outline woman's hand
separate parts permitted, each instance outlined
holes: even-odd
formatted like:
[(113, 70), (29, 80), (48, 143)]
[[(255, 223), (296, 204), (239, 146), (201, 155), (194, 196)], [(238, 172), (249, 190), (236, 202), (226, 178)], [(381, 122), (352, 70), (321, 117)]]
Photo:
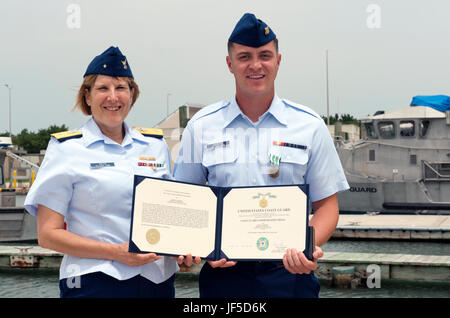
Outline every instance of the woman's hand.
[(303, 252), (300, 252), (295, 249), (287, 249), (287, 250), (283, 258), (283, 263), (287, 271), (293, 274), (308, 274), (312, 271), (315, 271), (317, 268), (317, 263), (319, 258), (323, 257), (323, 251), (319, 246), (315, 246), (315, 249), (313, 253), (313, 261), (307, 259)]
[(147, 264), (162, 258), (162, 256), (159, 256), (154, 253), (141, 254), (128, 252), (129, 245), (128, 241), (123, 243), (115, 245), (117, 249), (115, 260), (123, 264), (130, 266), (139, 266)]

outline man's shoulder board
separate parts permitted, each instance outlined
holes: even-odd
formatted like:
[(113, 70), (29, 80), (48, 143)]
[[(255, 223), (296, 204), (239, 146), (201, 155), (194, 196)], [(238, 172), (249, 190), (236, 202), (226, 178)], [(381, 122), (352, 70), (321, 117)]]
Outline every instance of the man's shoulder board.
[(60, 142), (62, 142), (70, 139), (81, 138), (83, 133), (77, 130), (69, 130), (71, 131), (67, 131), (55, 133), (51, 134), (51, 136), (58, 140)]
[(163, 130), (158, 128), (154, 128), (136, 127), (132, 127), (135, 129), (143, 135), (146, 136), (153, 137), (161, 139), (163, 138)]

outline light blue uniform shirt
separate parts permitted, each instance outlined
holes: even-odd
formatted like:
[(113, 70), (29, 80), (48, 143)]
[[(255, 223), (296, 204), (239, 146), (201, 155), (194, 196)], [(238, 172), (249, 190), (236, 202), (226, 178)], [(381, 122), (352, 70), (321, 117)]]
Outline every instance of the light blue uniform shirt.
[[(309, 184), (311, 202), (317, 201), (349, 188), (338, 156), (326, 125), (319, 115), (309, 108), (275, 96), (270, 107), (255, 124), (242, 113), (235, 100), (219, 102), (206, 107), (195, 114), (184, 130), (179, 153), (174, 168), (174, 178), (181, 181), (216, 186), (249, 186), (295, 184)], [(279, 169), (279, 176), (275, 178), (270, 176), (271, 168)], [(281, 141), (291, 146), (280, 146)]]
[[(27, 211), (36, 216), (39, 203), (63, 215), (67, 224), (67, 230), (83, 237), (105, 242), (117, 244), (129, 241), (134, 174), (170, 179), (170, 159), (167, 145), (164, 140), (145, 136), (124, 124), (126, 134), (121, 145), (103, 135), (92, 118), (79, 129), (83, 134), (81, 138), (71, 139), (61, 142), (53, 138), (49, 143), (44, 160), (38, 172), (36, 180), (30, 189), (24, 204)], [(167, 257), (139, 267), (131, 267), (115, 261), (100, 259), (80, 258), (64, 254), (60, 270), (60, 279), (101, 271), (120, 280), (128, 279), (139, 274), (156, 283), (160, 283), (171, 277), (178, 268), (176, 261)], [(148, 166), (138, 166), (139, 162), (163, 163), (164, 167), (159, 167), (155, 170)]]

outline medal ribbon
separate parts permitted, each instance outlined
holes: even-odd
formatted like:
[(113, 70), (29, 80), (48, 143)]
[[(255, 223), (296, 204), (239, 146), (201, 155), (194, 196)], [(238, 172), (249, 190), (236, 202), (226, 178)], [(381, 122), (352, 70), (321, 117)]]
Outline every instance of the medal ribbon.
[(273, 155), (274, 154), (269, 154), (269, 160), (271, 164), (275, 166), (279, 166), (279, 164), (280, 166), (281, 156)]

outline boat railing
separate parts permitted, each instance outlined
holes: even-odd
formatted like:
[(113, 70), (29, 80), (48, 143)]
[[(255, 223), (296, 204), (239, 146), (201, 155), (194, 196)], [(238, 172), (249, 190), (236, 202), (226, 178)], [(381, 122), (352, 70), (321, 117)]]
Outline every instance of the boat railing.
[(450, 162), (429, 162), (422, 160), (422, 173), (424, 181), (450, 181)]
[(32, 162), (22, 157), (15, 154), (10, 151), (7, 151), (6, 154), (7, 157), (13, 158), (13, 159), (23, 163), (24, 164), (28, 166), (32, 169), (37, 170), (35, 171), (39, 170), (39, 166)]

